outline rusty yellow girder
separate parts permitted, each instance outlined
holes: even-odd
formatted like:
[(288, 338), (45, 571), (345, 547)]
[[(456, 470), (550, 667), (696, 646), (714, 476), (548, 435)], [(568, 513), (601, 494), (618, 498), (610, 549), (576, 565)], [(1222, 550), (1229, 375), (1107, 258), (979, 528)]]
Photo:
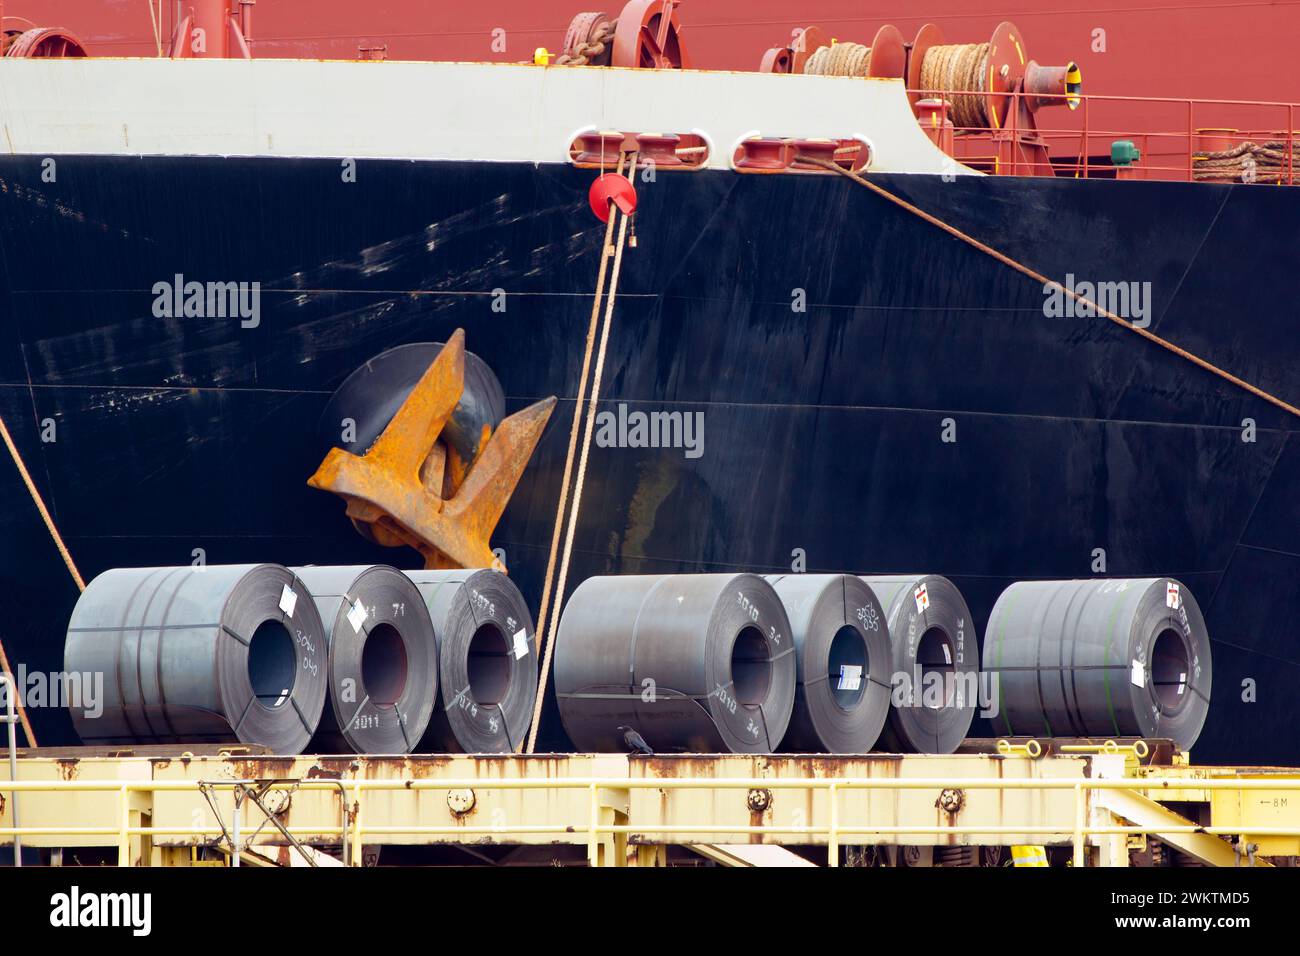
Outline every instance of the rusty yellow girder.
[(464, 331), (456, 331), (372, 446), (360, 456), (334, 447), (307, 484), (339, 495), (347, 502), (347, 514), (363, 533), (382, 545), (407, 545), (421, 552), (427, 568), (499, 567), (488, 541), (539, 439), (556, 401), (552, 396), (504, 419), (472, 463), (459, 462), (438, 440), (461, 397), (464, 386)]
[(13, 842), (13, 801), (21, 802), (22, 845), (32, 848), (114, 847), (121, 865), (186, 863), (179, 850), (198, 847), (245, 855), (244, 862), (331, 865), (319, 854), (328, 853), (360, 866), (369, 848), (380, 846), (554, 846), (555, 858), (579, 859), (582, 846), (592, 865), (662, 864), (665, 855), (646, 847), (693, 846), (710, 859), (743, 865), (793, 864), (777, 847), (820, 847), (828, 864), (839, 865), (841, 847), (919, 847), (922, 866), (930, 849), (1030, 845), (1076, 849), (1075, 865), (1128, 866), (1128, 837), (1154, 838), (1215, 866), (1264, 866), (1269, 856), (1295, 856), (1300, 822), (1276, 809), (1300, 804), (1300, 772), (1184, 767), (1149, 768), (1140, 776), (1129, 776), (1119, 755), (867, 755), (863, 756), (737, 755), (632, 756), (617, 754), (358, 756), (181, 756), (24, 756), (18, 760), (17, 783), (0, 780), (0, 847)]

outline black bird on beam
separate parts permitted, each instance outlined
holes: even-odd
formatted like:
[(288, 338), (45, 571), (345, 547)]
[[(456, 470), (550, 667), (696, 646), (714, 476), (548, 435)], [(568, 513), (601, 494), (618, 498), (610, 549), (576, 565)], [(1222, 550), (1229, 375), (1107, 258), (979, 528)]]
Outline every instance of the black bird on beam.
[(655, 755), (653, 750), (637, 731), (627, 726), (618, 726), (618, 730), (622, 735), (622, 739), (629, 753), (637, 753), (648, 756)]

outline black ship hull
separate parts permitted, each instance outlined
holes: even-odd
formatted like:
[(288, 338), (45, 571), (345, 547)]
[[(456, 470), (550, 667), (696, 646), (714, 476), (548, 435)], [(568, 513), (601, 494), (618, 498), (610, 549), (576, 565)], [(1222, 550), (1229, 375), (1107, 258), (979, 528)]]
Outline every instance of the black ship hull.
[[(1200, 599), (1214, 644), (1215, 689), (1197, 761), (1293, 763), (1300, 754), (1293, 687), (1300, 685), (1300, 441), (1287, 414), (1104, 319), (1049, 315), (1042, 286), (837, 176), (743, 176), (707, 170), (639, 184), (638, 245), (625, 254), (601, 392), (601, 409), (703, 412), (703, 449), (592, 447), (567, 590), (591, 574), (727, 570), (788, 571), (801, 554), (807, 571), (941, 572), (964, 591), (981, 631), (998, 593), (1015, 579), (1092, 577), (1103, 550), (1106, 575), (1179, 577)], [(64, 156), (49, 184), (36, 156), (0, 157), (0, 411), (82, 575), (136, 565), (251, 562), (415, 565), (415, 553), (374, 547), (352, 530), (337, 499), (305, 485), (324, 453), (317, 422), (333, 389), (367, 358), (402, 342), (445, 341), (456, 327), (505, 384), (509, 412), (553, 393), (561, 401), (493, 540), (535, 610), (545, 570), (604, 231), (585, 207), (591, 171), (522, 163), (362, 161), (346, 183), (337, 160)], [(1299, 400), (1300, 336), (1295, 327), (1300, 192), (1256, 187), (882, 174), (875, 182), (1058, 280), (1149, 282), (1151, 330), (1293, 403)], [(9, 607), (1, 636), (14, 666), (57, 671), (76, 588), (15, 468), (0, 467), (1, 578)], [(261, 283), (258, 319), (157, 316), (155, 284), (184, 280)], [(73, 742), (69, 721), (57, 707), (31, 710), (41, 743)], [(552, 711), (540, 735), (543, 747), (566, 746)]]

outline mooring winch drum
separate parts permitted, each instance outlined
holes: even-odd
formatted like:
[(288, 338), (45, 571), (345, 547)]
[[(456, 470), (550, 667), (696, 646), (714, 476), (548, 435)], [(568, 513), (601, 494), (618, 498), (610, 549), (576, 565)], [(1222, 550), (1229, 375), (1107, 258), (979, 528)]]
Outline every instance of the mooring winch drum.
[(984, 669), (997, 676), (1002, 706), (993, 724), (1013, 735), (1168, 738), (1185, 751), (1197, 740), (1208, 713), (1212, 673), (1209, 635), (1199, 605), (1184, 584), (1172, 578), (1018, 582), (1005, 590), (994, 606), (985, 636)]
[(437, 653), (432, 622), (420, 593), (410, 579), (392, 567), (379, 565), (347, 567), (301, 567), (293, 570), (311, 591), (324, 626), (328, 649), (328, 701), (310, 748), (317, 753), (404, 754), (412, 752), (426, 732), (437, 694)]
[(506, 575), (493, 569), (405, 572), (417, 588), (429, 611), (437, 643), (439, 668), (438, 697), (425, 736), (418, 749), (423, 752), (513, 753), (529, 732), (536, 697), (538, 664), (533, 620), (522, 595)]
[(327, 652), (323, 627), (309, 589), (291, 571), (277, 564), (111, 569), (93, 579), (72, 612), (65, 645), (65, 671), (102, 676), (102, 705), (71, 707), (73, 723), (84, 744), (236, 742), (265, 745), (278, 754), (300, 754), (314, 733), (325, 703)]
[(796, 651), (796, 690), (790, 725), (781, 744), (782, 751), (857, 754), (869, 752), (875, 745), (889, 713), (891, 688), (891, 655), (885, 615), (873, 591), (862, 579), (847, 575), (788, 574), (767, 576), (787, 612)]
[(958, 589), (947, 578), (937, 575), (864, 576), (884, 608), (892, 647), (891, 710), (880, 742), (893, 751), (944, 754), (955, 752), (968, 733), (980, 699), (978, 638), (966, 602)]
[(627, 750), (620, 727), (634, 728), (655, 751), (767, 753), (777, 749), (788, 727), (794, 702), (796, 669), (791, 629), (784, 607), (771, 585), (753, 573), (593, 577), (582, 583), (569, 599), (559, 626), (554, 661), (557, 700), (565, 730), (579, 751), (605, 752)]

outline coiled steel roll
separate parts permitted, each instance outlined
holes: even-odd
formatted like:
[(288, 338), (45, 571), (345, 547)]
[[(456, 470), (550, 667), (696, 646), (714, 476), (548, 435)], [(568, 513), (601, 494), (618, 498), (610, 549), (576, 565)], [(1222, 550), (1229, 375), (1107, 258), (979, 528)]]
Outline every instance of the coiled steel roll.
[[(338, 447), (359, 455), (370, 447), (390, 422), (444, 346), (441, 342), (418, 342), (394, 347), (370, 359), (351, 373), (330, 398), (318, 422), (318, 433), (324, 447)], [(461, 397), (439, 437), (466, 462), (473, 462), (480, 451), (484, 435), (495, 431), (505, 414), (504, 392), (499, 381), (483, 360), (473, 353), (465, 352), (464, 385)], [(345, 421), (354, 423), (355, 437), (350, 443), (341, 439)]]
[(65, 645), (65, 671), (103, 675), (103, 713), (98, 716), (84, 707), (71, 709), (72, 720), (83, 742), (90, 744), (238, 742), (265, 745), (278, 754), (299, 754), (315, 732), (326, 698), (326, 653), (325, 634), (315, 605), (305, 584), (283, 566), (255, 565), (114, 569), (97, 576), (81, 595), (71, 617)]
[(938, 575), (864, 576), (884, 608), (891, 641), (893, 691), (889, 716), (880, 743), (893, 751), (945, 754), (954, 752), (967, 735), (977, 707), (979, 695), (978, 642), (968, 607), (959, 590), (946, 578)]
[(787, 752), (869, 753), (879, 737), (890, 709), (890, 646), (884, 613), (872, 589), (861, 579), (847, 575), (792, 574), (768, 576), (788, 616), (795, 648), (796, 688), (791, 721), (780, 747)]
[(554, 661), (557, 700), (566, 732), (579, 750), (597, 752), (627, 751), (620, 727), (629, 726), (657, 751), (772, 753), (786, 732), (794, 702), (796, 667), (790, 625), (782, 603), (770, 584), (753, 573), (593, 577), (583, 582), (570, 597), (559, 626)]
[(310, 748), (317, 753), (404, 754), (412, 752), (426, 731), (437, 694), (437, 654), (433, 626), (424, 601), (414, 584), (398, 570), (383, 565), (352, 567), (302, 567), (293, 570), (311, 591), (324, 626), (328, 649), (328, 701)]
[(423, 752), (510, 753), (525, 739), (531, 723), (537, 686), (536, 640), (532, 618), (522, 595), (506, 575), (494, 570), (459, 569), (455, 570), (405, 572), (418, 589), (429, 612), (438, 646), (438, 697), (419, 751)]
[(983, 667), (998, 677), (1001, 704), (995, 723), (1009, 734), (1057, 736), (1134, 736), (1172, 739), (1184, 751), (1196, 742), (1208, 712), (1211, 680), (1210, 643), (1203, 616), (1190, 590), (1172, 578), (1018, 582), (1003, 592), (994, 606), (985, 636)]

